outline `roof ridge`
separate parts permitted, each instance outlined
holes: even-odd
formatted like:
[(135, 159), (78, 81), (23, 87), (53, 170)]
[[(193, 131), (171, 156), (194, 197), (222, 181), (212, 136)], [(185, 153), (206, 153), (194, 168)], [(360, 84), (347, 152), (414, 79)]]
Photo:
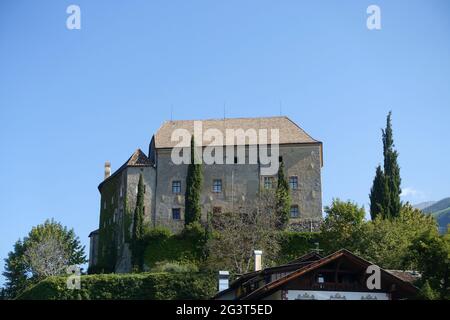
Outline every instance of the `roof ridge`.
[(172, 120), (164, 120), (163, 125), (166, 123), (176, 122), (180, 122), (201, 121), (222, 121), (231, 120), (250, 119), (262, 119), (281, 118), (285, 118), (290, 119), (286, 116), (262, 116), (258, 117), (233, 117), (217, 118), (197, 119), (192, 119)]
[[(321, 144), (321, 142), (313, 138), (303, 129), (287, 116), (269, 116), (267, 117), (251, 117), (193, 120), (179, 120), (165, 121), (163, 125), (153, 134), (156, 149), (163, 148), (172, 148), (178, 143), (172, 140), (173, 133), (178, 129), (183, 129), (192, 134), (197, 121), (201, 125), (204, 132), (210, 129), (217, 129), (225, 135), (227, 129), (240, 129), (247, 130), (252, 129), (259, 130), (263, 129), (267, 130), (278, 129), (279, 135), (279, 144)], [(227, 145), (231, 144), (236, 145), (237, 142), (229, 142), (221, 140), (220, 145)]]

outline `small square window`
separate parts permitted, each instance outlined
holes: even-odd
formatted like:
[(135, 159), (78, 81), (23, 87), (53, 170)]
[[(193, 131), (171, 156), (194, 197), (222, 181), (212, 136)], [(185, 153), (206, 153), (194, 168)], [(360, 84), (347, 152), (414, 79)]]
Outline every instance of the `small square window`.
[(296, 176), (292, 176), (290, 177), (289, 178), (289, 183), (290, 189), (295, 190), (299, 189), (298, 188), (298, 177)]
[(264, 177), (264, 188), (267, 189), (272, 189), (274, 185), (274, 178), (272, 177)]
[(172, 192), (173, 194), (177, 194), (181, 193), (181, 181), (177, 180), (178, 181), (172, 181)]
[(217, 179), (213, 180), (213, 192), (216, 193), (221, 193), (222, 191), (222, 180), (220, 179)]
[(298, 218), (299, 216), (299, 209), (297, 205), (292, 205), (294, 206), (291, 206), (290, 210), (290, 214), (291, 218)]
[(180, 208), (173, 208), (172, 211), (172, 216), (173, 220), (180, 220), (181, 218), (181, 213)]
[(317, 282), (320, 284), (321, 284), (325, 283), (325, 279), (323, 275), (321, 274), (319, 274), (317, 278)]

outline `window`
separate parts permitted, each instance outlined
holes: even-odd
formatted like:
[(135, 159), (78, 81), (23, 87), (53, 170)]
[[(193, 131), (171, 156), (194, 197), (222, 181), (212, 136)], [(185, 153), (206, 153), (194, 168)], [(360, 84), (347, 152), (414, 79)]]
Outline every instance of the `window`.
[(172, 211), (172, 216), (173, 220), (179, 220), (181, 219), (181, 215), (180, 208), (173, 208)]
[(291, 206), (290, 210), (290, 214), (291, 218), (298, 218), (299, 216), (299, 209), (297, 205), (292, 205), (294, 206)]
[(178, 181), (172, 181), (172, 193), (177, 194), (181, 193), (181, 181), (177, 180)]
[(320, 284), (326, 283), (325, 282), (325, 277), (321, 274), (319, 274), (317, 278), (317, 282)]
[(289, 183), (290, 189), (295, 190), (299, 189), (298, 188), (298, 177), (296, 176), (292, 176), (290, 177), (289, 178)]
[(282, 163), (283, 161), (283, 157), (281, 156), (279, 156), (279, 163)]
[(220, 179), (217, 179), (213, 180), (213, 192), (216, 193), (221, 193), (222, 191), (222, 180)]
[(222, 213), (222, 208), (220, 207), (213, 207), (213, 214), (218, 214)]
[(264, 188), (267, 189), (272, 189), (273, 187), (273, 179), (274, 181), (273, 177), (264, 177)]

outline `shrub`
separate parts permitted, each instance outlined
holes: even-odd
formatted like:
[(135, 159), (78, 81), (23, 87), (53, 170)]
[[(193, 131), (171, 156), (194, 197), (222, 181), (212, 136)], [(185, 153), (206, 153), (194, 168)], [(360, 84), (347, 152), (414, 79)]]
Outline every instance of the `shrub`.
[(151, 272), (161, 272), (178, 273), (189, 272), (194, 273), (199, 271), (199, 269), (197, 265), (193, 263), (182, 263), (174, 262), (160, 261), (162, 262), (157, 262), (153, 268), (152, 267)]
[(316, 247), (315, 243), (320, 243), (320, 233), (302, 232), (295, 232), (285, 231), (280, 234), (280, 238), (281, 250), (279, 256), (279, 263), (286, 263), (295, 259), (301, 256), (310, 252)]
[(204, 259), (204, 251), (205, 231), (201, 225), (193, 224), (192, 226), (188, 225), (184, 231), (180, 234), (172, 234), (168, 229), (162, 228), (154, 228), (147, 234), (145, 239), (146, 247), (144, 255), (144, 262), (147, 268), (153, 269), (158, 262), (177, 262), (183, 264), (189, 263), (194, 264), (198, 264)]
[(117, 299), (121, 300), (128, 299), (141, 299), (160, 300), (183, 299), (208, 299), (216, 293), (216, 277), (211, 273), (141, 273), (139, 274), (115, 274), (87, 275), (81, 276), (81, 290), (75, 290), (67, 289), (66, 282), (68, 277), (51, 277), (44, 280), (27, 290), (18, 297), (18, 299), (29, 300), (80, 300)]

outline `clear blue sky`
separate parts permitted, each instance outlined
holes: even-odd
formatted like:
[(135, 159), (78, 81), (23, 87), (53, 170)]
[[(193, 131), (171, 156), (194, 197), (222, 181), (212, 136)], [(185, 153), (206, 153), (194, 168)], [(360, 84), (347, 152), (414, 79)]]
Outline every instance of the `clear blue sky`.
[[(350, 1), (121, 1), (4, 1), (0, 2), (0, 195), (0, 258), (4, 259), (17, 239), (27, 234), (31, 227), (51, 217), (74, 229), (88, 248), (88, 232), (97, 228), (99, 217), (99, 196), (97, 185), (102, 180), (104, 160), (110, 160), (115, 170), (139, 147), (146, 152), (152, 135), (164, 120), (170, 119), (170, 105), (174, 110), (174, 119), (221, 118), (225, 102), (227, 117), (279, 115), (282, 103), (282, 113), (290, 117), (316, 138), (324, 142), (323, 203), (328, 205), (333, 197), (353, 200), (366, 207), (376, 165), (382, 161), (380, 133), (388, 111), (392, 109), (395, 142), (400, 154), (402, 186), (410, 191), (404, 199), (415, 203), (450, 196), (449, 144), (450, 90), (450, 2), (446, 0), (396, 1), (366, 0)], [(366, 9), (372, 3), (381, 7), (382, 31), (369, 31), (366, 27)], [(66, 25), (66, 9), (71, 3), (81, 6), (81, 30), (67, 30)]]

